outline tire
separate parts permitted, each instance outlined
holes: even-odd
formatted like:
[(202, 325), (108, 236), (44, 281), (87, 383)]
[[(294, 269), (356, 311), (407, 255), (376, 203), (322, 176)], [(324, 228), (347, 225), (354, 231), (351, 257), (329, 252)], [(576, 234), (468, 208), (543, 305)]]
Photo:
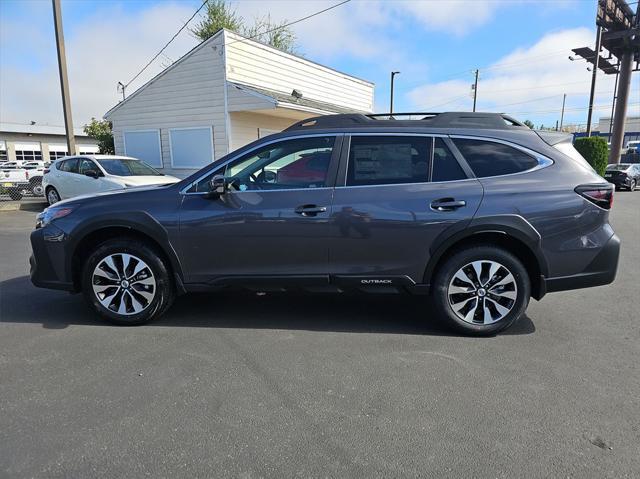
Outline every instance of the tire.
[(60, 201), (60, 196), (56, 189), (53, 187), (48, 187), (46, 190), (46, 196), (47, 202), (50, 206)]
[(37, 196), (43, 196), (44, 192), (41, 181), (34, 180), (30, 182), (30, 191), (32, 195)]
[(637, 185), (636, 180), (632, 180), (629, 187), (629, 191), (631, 192), (635, 191)]
[(21, 200), (23, 196), (21, 191), (14, 190), (10, 190), (9, 192), (9, 196), (11, 200), (17, 201)]
[[(439, 268), (433, 282), (432, 297), (439, 316), (452, 328), (462, 333), (479, 336), (495, 334), (511, 326), (524, 314), (529, 302), (531, 291), (529, 276), (524, 266), (518, 258), (504, 249), (488, 245), (478, 245), (457, 251)], [(480, 273), (478, 282), (478, 268)]]
[(139, 325), (161, 316), (173, 302), (175, 295), (173, 282), (160, 254), (153, 248), (141, 241), (134, 239), (112, 239), (101, 244), (87, 257), (82, 272), (82, 290), (86, 301), (98, 314), (108, 321), (120, 325)]

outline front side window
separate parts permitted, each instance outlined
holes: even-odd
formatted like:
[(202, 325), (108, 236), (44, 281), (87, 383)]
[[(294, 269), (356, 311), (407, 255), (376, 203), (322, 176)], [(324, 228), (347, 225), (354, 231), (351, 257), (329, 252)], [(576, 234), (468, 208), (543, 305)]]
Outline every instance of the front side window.
[(426, 137), (412, 136), (352, 136), (350, 145), (346, 186), (385, 185), (427, 182), (429, 165), (431, 139)]
[(88, 159), (84, 158), (80, 161), (79, 169), (79, 173), (84, 175), (87, 171), (91, 171), (92, 170), (96, 172), (98, 172), (99, 171), (97, 167), (94, 163), (94, 162)]
[[(271, 144), (250, 153), (227, 165), (224, 172), (233, 189), (239, 191), (260, 190), (295, 189), (318, 188), (327, 186), (329, 182), (327, 175), (335, 141), (335, 136), (314, 137), (286, 140)], [(209, 192), (209, 180), (214, 175), (223, 173), (216, 170), (197, 182), (188, 192)]]
[(535, 158), (520, 150), (504, 144), (490, 141), (457, 138), (452, 140), (477, 177), (486, 177), (506, 175), (525, 171), (533, 168), (537, 166), (538, 162)]
[(98, 159), (97, 161), (108, 174), (118, 176), (161, 176), (161, 173), (143, 162), (138, 160), (111, 158), (109, 159)]

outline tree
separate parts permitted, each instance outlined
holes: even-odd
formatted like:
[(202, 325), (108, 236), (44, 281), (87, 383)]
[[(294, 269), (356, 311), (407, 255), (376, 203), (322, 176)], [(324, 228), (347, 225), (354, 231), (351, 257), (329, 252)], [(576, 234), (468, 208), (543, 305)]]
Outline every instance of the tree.
[(523, 122), (528, 128), (533, 129), (535, 128), (533, 122), (532, 122), (528, 119)]
[(608, 148), (606, 139), (599, 136), (590, 136), (576, 139), (574, 145), (575, 148), (596, 171), (599, 175), (603, 176), (605, 172), (608, 161)]
[(112, 123), (106, 120), (99, 120), (92, 118), (90, 122), (86, 125), (83, 128), (84, 133), (97, 141), (100, 154), (115, 154), (113, 134), (112, 133)]
[(204, 16), (191, 31), (202, 41), (207, 40), (222, 28), (235, 32), (246, 37), (252, 38), (287, 52), (294, 53), (296, 46), (296, 37), (292, 30), (286, 26), (287, 21), (274, 22), (269, 15), (254, 20), (253, 25), (247, 26), (243, 18), (223, 0), (209, 0), (207, 4), (207, 10)]

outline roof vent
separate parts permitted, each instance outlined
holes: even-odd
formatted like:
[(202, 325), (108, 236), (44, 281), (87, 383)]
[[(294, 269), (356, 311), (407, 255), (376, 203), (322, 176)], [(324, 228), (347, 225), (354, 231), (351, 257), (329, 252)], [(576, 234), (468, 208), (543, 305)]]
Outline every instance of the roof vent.
[(302, 98), (303, 97), (303, 93), (299, 90), (295, 89), (291, 92), (291, 96), (298, 100)]

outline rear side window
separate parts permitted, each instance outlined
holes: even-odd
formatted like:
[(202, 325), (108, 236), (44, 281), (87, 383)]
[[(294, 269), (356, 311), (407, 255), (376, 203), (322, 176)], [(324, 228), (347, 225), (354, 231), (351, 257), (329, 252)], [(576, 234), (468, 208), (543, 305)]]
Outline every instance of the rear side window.
[(433, 182), (452, 181), (466, 179), (467, 177), (458, 162), (449, 149), (441, 138), (436, 138), (434, 145), (433, 167), (432, 180)]
[(504, 144), (489, 141), (465, 139), (454, 139), (453, 141), (477, 177), (485, 177), (505, 175), (525, 171), (535, 167), (539, 164), (536, 159), (520, 150)]
[(78, 173), (78, 159), (68, 159), (70, 160), (65, 160), (60, 164), (58, 165), (58, 169), (61, 171), (74, 173)]
[(405, 137), (397, 136), (353, 136), (351, 140), (347, 176), (347, 186), (378, 185), (428, 182), (430, 138), (409, 136)]

